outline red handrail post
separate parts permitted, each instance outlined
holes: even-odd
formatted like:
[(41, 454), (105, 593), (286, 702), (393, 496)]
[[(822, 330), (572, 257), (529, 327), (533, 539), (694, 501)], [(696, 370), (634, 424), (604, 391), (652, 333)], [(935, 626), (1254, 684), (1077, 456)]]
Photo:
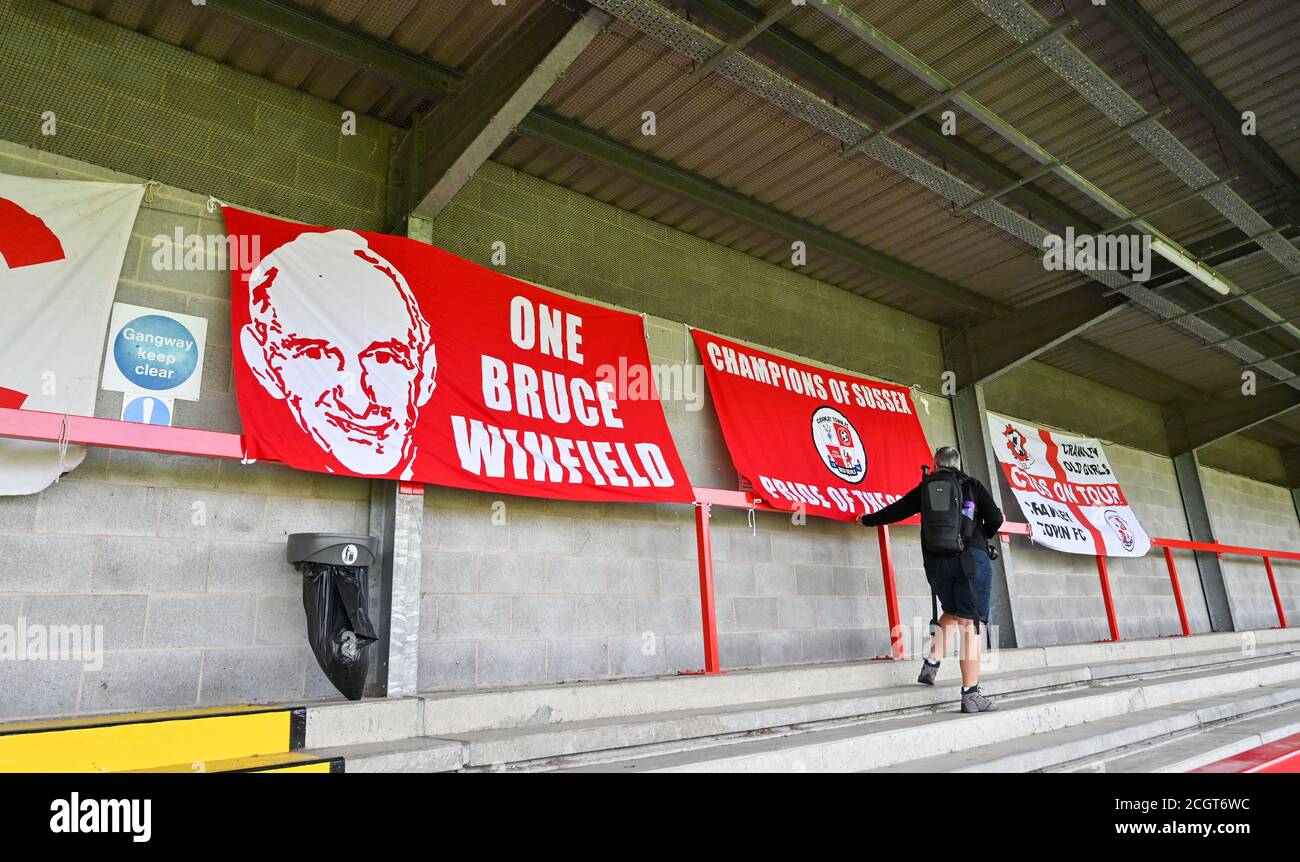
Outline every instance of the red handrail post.
[(900, 660), (906, 658), (905, 652), (892, 554), (892, 547), (888, 526), (882, 525), (877, 527), (887, 614), (891, 644), (891, 658)]
[(703, 674), (721, 674), (720, 666), (711, 545), (710, 514), (711, 505), (706, 502), (697, 502), (695, 506), (695, 516), (701, 604), (704, 662)]
[(1263, 557), (1281, 629), (1282, 628), (1287, 628), (1288, 624), (1285, 616), (1284, 609), (1271, 563), (1271, 559), (1267, 556)]
[(1115, 609), (1108, 576), (1106, 560), (1105, 555), (1097, 555), (1095, 559), (1103, 596), (1110, 633), (1110, 640), (1116, 642), (1121, 640), (1116, 613)]
[(1191, 634), (1190, 628), (1175, 562), (1171, 548), (1164, 546), (1163, 551), (1178, 612), (1183, 635), (1187, 636)]

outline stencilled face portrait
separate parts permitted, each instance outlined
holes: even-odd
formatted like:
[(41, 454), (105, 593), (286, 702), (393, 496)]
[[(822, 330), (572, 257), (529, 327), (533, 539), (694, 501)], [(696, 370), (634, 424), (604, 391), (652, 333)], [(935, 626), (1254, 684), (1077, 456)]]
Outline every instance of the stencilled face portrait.
[(249, 368), (270, 396), (286, 402), (298, 425), (347, 470), (364, 475), (387, 475), (400, 466), (408, 469), (415, 453), (411, 433), (420, 410), (434, 391), (437, 362), (429, 327), (404, 276), (389, 262), (371, 250), (362, 236), (347, 230), (303, 234), (263, 259), (249, 277), (250, 321), (241, 331), (241, 348)]

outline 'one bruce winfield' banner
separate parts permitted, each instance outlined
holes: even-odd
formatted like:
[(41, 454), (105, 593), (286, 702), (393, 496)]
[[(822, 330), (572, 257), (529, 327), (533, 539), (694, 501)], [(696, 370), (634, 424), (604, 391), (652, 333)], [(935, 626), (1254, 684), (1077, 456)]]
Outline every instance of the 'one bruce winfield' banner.
[(301, 469), (552, 498), (601, 501), (684, 502), (694, 498), (653, 386), (619, 392), (619, 368), (650, 368), (641, 317), (568, 298), (503, 275), (429, 245), (401, 237), (304, 226), (225, 207), (229, 234), (247, 242), (256, 237), (264, 257), (232, 269), (232, 328), (238, 401), (248, 457), (274, 459)]
[(994, 452), (1031, 528), (1034, 542), (1067, 553), (1124, 557), (1145, 555), (1150, 547), (1150, 540), (1133, 512), (1109, 464), (1101, 443), (1095, 439), (1070, 436), (989, 413), (988, 420)]
[(913, 488), (921, 479), (920, 467), (931, 464), (931, 454), (907, 388), (833, 372), (755, 349), (694, 329), (693, 334), (705, 366), (708, 383), (729, 452), (740, 476), (752, 484), (754, 495), (777, 508), (847, 521), (880, 509)]

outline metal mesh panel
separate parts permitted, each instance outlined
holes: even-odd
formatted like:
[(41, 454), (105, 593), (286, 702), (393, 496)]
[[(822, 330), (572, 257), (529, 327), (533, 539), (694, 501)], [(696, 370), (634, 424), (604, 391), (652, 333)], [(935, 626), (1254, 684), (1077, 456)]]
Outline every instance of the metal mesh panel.
[[(296, 219), (362, 229), (382, 229), (389, 128), (359, 114), (358, 136), (341, 135), (341, 109), (205, 58), (185, 49), (111, 24), (74, 9), (44, 0), (0, 0), (0, 138), (41, 150)], [(56, 134), (46, 134), (41, 121), (45, 112), (52, 112)], [(216, 16), (216, 12), (184, 4), (187, 14)]]
[[(874, 129), (739, 51), (719, 65), (717, 72), (742, 87), (849, 145), (859, 142)], [(1117, 124), (1134, 122), (1146, 114), (1139, 105), (1070, 43), (1054, 39), (1034, 53)], [(696, 62), (704, 62), (725, 44), (649, 0), (591, 0), (594, 4)], [(960, 206), (980, 198), (980, 191), (889, 138), (878, 138), (861, 152)], [(1135, 130), (1132, 137), (1191, 186), (1200, 186), (1218, 178), (1168, 131), (1153, 123)], [(1017, 0), (975, 0), (982, 10), (1023, 44), (1045, 33), (1049, 25), (1031, 8)], [(1001, 202), (991, 200), (973, 209), (971, 213), (1040, 250), (1048, 232)], [(1163, 320), (1180, 314), (1185, 310), (1115, 271), (1089, 271), (1094, 279), (1120, 292), (1139, 307)], [(1268, 224), (1232, 191), (1221, 185), (1205, 198), (1223, 214), (1251, 235), (1268, 229)], [(1206, 342), (1218, 342), (1230, 334), (1196, 317), (1183, 317), (1174, 324)], [(1228, 341), (1215, 346), (1243, 362), (1257, 362), (1265, 356), (1240, 342)], [(1271, 250), (1290, 270), (1300, 259), (1294, 247), (1277, 236)], [(1270, 362), (1257, 367), (1280, 380), (1294, 377), (1287, 369)], [(1275, 320), (1277, 316), (1254, 300), (1244, 301)]]
[[(847, 145), (855, 144), (874, 131), (872, 127), (824, 101), (797, 84), (742, 53), (735, 53), (718, 66), (717, 72), (743, 88), (788, 111)], [(722, 42), (649, 0), (593, 0), (593, 4), (637, 27), (668, 46), (687, 45), (692, 59), (702, 62), (724, 46)], [(979, 190), (890, 138), (881, 137), (861, 149), (864, 154), (959, 206), (970, 203), (982, 196)], [(1035, 248), (1040, 250), (1049, 232), (999, 201), (988, 201), (972, 211), (978, 217)], [(1089, 271), (1090, 275), (1107, 286), (1117, 288), (1129, 286), (1138, 291), (1146, 291), (1118, 273), (1107, 271)]]
[[(75, 12), (51, 4), (29, 0), (10, 0), (0, 8), (0, 138), (146, 177), (157, 176), (165, 157), (159, 145), (180, 135), (172, 113), (161, 110), (142, 111), (127, 130), (116, 126), (114, 114), (139, 103), (153, 107), (161, 97), (162, 82), (168, 72), (180, 72), (188, 63), (172, 52), (140, 52), (114, 57), (118, 46), (112, 30), (106, 27), (101, 33), (73, 28)], [(189, 128), (192, 140), (175, 148), (185, 150), (202, 149), (204, 129)], [(126, 130), (139, 144), (126, 162), (119, 152)], [(83, 73), (93, 57), (104, 73), (93, 77)], [(60, 76), (48, 74), (56, 60), (63, 60)], [(53, 134), (43, 133), (42, 117), (53, 123)], [(151, 86), (145, 77), (156, 74), (158, 81)]]
[[(1135, 121), (1144, 115), (1144, 110), (1126, 91), (1072, 44), (1064, 40), (1055, 40), (1037, 53), (1040, 59), (1116, 124), (1121, 125)], [(1219, 178), (1169, 131), (1157, 122), (1134, 131), (1131, 137), (1192, 188), (1215, 182)], [(1021, 43), (1032, 40), (1048, 30), (1049, 25), (1035, 10), (1022, 0), (975, 0), (976, 5), (989, 17)], [(1216, 187), (1203, 197), (1230, 221), (1248, 235), (1254, 235), (1269, 229), (1270, 224), (1227, 185)], [(1290, 243), (1278, 236), (1261, 239), (1261, 243), (1289, 272), (1300, 273), (1300, 252)]]

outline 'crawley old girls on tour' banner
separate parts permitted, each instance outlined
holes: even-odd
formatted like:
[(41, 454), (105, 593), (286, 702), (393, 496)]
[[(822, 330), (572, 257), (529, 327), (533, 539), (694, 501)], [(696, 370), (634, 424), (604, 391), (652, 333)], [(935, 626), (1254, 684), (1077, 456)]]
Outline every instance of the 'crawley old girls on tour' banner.
[(1151, 542), (1127, 501), (1098, 440), (1065, 435), (989, 413), (988, 420), (994, 452), (1030, 526), (1034, 542), (1067, 553), (1124, 557), (1146, 555)]
[(683, 502), (694, 498), (653, 387), (621, 388), (619, 368), (650, 368), (641, 317), (571, 299), (500, 274), (432, 246), (402, 237), (304, 226), (225, 207), (227, 230), (263, 256), (232, 268), (232, 328), (238, 401), (248, 457), (279, 460), (296, 468), (560, 499)]
[(739, 474), (753, 485), (753, 494), (778, 509), (799, 511), (847, 521), (880, 509), (913, 488), (921, 478), (920, 467), (931, 464), (931, 454), (907, 388), (837, 373), (774, 355), (694, 329), (693, 334), (705, 366), (709, 387), (729, 452)]

